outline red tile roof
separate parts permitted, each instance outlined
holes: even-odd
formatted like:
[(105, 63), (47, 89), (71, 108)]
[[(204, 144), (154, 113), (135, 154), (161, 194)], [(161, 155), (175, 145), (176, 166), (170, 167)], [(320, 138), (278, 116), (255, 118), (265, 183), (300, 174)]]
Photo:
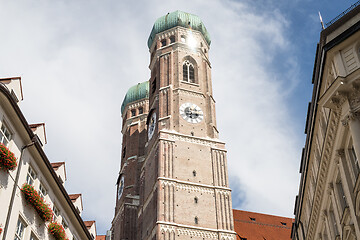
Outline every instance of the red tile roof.
[(51, 165), (55, 171), (61, 166), (65, 164), (65, 162), (54, 162), (56, 163), (51, 163)]
[(95, 221), (84, 221), (85, 226), (89, 229), (93, 226), (92, 225), (96, 224), (95, 223)]
[(80, 194), (69, 194), (69, 196), (72, 202), (74, 202), (82, 195)]
[(96, 238), (96, 240), (106, 240), (106, 235), (97, 235)]
[(238, 210), (233, 209), (234, 221), (234, 227), (236, 232), (239, 236), (248, 240), (287, 240), (291, 239), (291, 230), (292, 222), (295, 220), (291, 218), (282, 217), (251, 212)]
[(29, 124), (29, 127), (32, 128), (36, 128), (40, 126), (45, 125), (45, 123), (40, 123), (36, 124)]

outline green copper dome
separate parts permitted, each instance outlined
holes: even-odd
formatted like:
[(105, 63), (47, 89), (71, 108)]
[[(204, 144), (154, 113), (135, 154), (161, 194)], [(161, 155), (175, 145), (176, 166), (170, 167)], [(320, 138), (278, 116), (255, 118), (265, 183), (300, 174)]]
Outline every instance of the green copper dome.
[(178, 10), (178, 11), (173, 12), (161, 17), (157, 19), (153, 26), (151, 33), (148, 39), (148, 47), (150, 48), (152, 44), (156, 34), (177, 26), (181, 26), (187, 28), (191, 27), (191, 29), (196, 30), (202, 33), (208, 44), (210, 45), (211, 41), (210, 36), (203, 23), (199, 17), (195, 15), (189, 13), (183, 12)]
[(148, 98), (149, 96), (149, 83), (147, 80), (146, 82), (140, 83), (139, 83), (136, 85), (131, 87), (127, 92), (121, 106), (121, 112), (122, 114), (127, 104), (134, 102), (141, 99)]

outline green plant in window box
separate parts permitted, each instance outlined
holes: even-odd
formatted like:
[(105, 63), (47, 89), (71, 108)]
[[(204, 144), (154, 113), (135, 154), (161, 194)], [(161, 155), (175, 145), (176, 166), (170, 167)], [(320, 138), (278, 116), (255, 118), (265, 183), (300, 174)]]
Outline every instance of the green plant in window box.
[(48, 226), (48, 231), (55, 239), (56, 240), (68, 240), (68, 237), (67, 239), (65, 231), (62, 225), (56, 222), (51, 222)]
[(33, 206), (40, 217), (43, 221), (48, 222), (46, 221), (51, 221), (53, 217), (53, 212), (51, 209), (44, 201), (40, 196), (38, 192), (34, 189), (34, 187), (30, 185), (25, 183), (22, 187), (21, 190), (24, 195), (26, 201)]
[(0, 144), (0, 170), (5, 170), (10, 171), (14, 170), (17, 166), (17, 164), (16, 159), (14, 155), (6, 146), (1, 143)]

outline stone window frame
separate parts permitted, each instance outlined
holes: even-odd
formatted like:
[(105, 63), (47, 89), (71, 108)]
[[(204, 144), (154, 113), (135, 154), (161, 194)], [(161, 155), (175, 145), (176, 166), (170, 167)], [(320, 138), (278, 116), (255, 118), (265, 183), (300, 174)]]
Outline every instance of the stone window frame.
[[(180, 79), (181, 83), (185, 83), (187, 84), (199, 86), (198, 67), (198, 65), (195, 59), (192, 57), (188, 55), (182, 59), (182, 63), (180, 71), (181, 71), (182, 75)], [(193, 71), (193, 78), (191, 78), (190, 73), (191, 68)]]
[(5, 146), (9, 146), (10, 141), (13, 139), (13, 135), (14, 135), (13, 131), (11, 130), (9, 126), (4, 119), (3, 119), (0, 125), (0, 143), (4, 144)]
[(26, 178), (26, 183), (30, 185), (33, 185), (35, 182), (37, 178), (37, 174), (33, 167), (30, 165), (29, 164)]
[(24, 233), (25, 233), (27, 225), (24, 219), (19, 215), (17, 224), (16, 225), (15, 233), (14, 236), (14, 240), (23, 240), (25, 235)]
[(47, 195), (48, 194), (47, 189), (41, 181), (40, 180), (39, 188), (39, 192), (38, 190), (40, 196), (44, 201)]
[(53, 221), (55, 221), (56, 223), (56, 221), (61, 214), (59, 208), (54, 204), (53, 203), (53, 208), (52, 209), (54, 214), (53, 215)]

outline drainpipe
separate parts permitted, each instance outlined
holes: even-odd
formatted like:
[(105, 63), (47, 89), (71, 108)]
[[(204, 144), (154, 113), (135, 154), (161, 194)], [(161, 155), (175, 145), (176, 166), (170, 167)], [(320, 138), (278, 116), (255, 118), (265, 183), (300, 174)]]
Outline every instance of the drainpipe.
[(18, 186), (18, 182), (21, 170), (21, 168), (23, 157), (24, 150), (29, 147), (34, 145), (37, 140), (36, 136), (34, 136), (31, 143), (23, 146), (21, 149), (21, 153), (18, 165), (18, 169), (16, 174), (16, 178), (15, 179), (9, 206), (5, 223), (3, 236), (2, 240), (6, 240), (6, 237), (9, 223), (13, 206), (15, 197), (16, 189)]

